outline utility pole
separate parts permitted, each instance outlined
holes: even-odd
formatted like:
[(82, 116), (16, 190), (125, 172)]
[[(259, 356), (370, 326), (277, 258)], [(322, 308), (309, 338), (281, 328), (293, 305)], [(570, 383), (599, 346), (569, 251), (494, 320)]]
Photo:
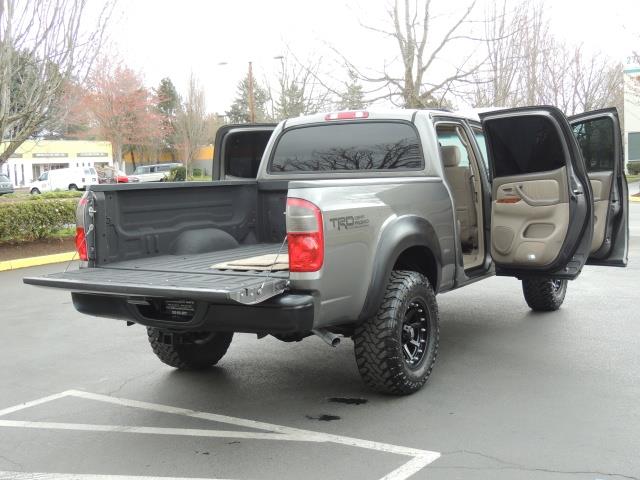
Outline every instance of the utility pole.
[(255, 117), (254, 94), (253, 78), (252, 69), (252, 61), (249, 62), (248, 71), (249, 81), (248, 85), (249, 103), (249, 111), (250, 123), (255, 123)]

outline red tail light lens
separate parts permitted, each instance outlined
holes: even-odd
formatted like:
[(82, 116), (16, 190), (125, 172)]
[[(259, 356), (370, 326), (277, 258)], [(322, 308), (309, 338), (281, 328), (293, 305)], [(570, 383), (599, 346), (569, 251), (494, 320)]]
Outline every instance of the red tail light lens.
[(320, 209), (312, 203), (306, 200), (295, 198), (287, 198), (287, 235), (289, 259), (289, 271), (294, 272), (314, 272), (320, 270), (323, 264), (324, 254), (323, 221)]
[(75, 246), (80, 259), (83, 261), (87, 261), (88, 259), (85, 231), (83, 227), (76, 227)]
[(369, 117), (369, 112), (365, 111), (346, 111), (342, 112), (339, 112), (327, 114), (325, 117), (325, 121), (340, 120), (348, 120), (361, 119), (365, 119)]

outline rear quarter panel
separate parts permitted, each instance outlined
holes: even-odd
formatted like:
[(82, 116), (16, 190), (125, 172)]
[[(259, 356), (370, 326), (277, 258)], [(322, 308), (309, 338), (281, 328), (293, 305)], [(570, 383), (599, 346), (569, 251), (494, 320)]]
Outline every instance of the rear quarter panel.
[(319, 300), (318, 316), (315, 322), (316, 327), (333, 325), (353, 321), (359, 317), (372, 281), (375, 263), (388, 260), (380, 257), (379, 246), (384, 235), (405, 217), (414, 216), (427, 221), (436, 233), (442, 257), (442, 272), (441, 287), (452, 284), (455, 272), (454, 227), (452, 205), (448, 192), (440, 177), (403, 177), (332, 180), (294, 181), (289, 184), (289, 197), (303, 198), (319, 206), (323, 213), (323, 224), (325, 235), (325, 252), (323, 268), (317, 273), (290, 273), (291, 288), (318, 292)]

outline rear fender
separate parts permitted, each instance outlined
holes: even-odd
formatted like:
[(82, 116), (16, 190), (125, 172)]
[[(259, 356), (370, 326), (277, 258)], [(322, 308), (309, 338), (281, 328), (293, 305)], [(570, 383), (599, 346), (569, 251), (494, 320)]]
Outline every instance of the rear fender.
[(372, 277), (362, 311), (359, 318), (361, 321), (374, 315), (381, 305), (386, 287), (392, 270), (401, 254), (406, 250), (412, 247), (425, 247), (434, 255), (436, 267), (436, 280), (433, 285), (434, 291), (438, 291), (441, 278), (442, 254), (439, 240), (433, 226), (425, 219), (417, 216), (409, 215), (400, 217), (388, 224), (383, 230), (376, 251), (372, 273)]

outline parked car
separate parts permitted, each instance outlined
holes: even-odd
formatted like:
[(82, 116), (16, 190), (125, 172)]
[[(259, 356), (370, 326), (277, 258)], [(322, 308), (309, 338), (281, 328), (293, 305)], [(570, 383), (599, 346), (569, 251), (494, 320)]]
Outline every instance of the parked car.
[(58, 190), (85, 190), (88, 185), (94, 185), (99, 184), (97, 170), (93, 167), (74, 167), (72, 168), (65, 168), (50, 170), (42, 173), (37, 180), (29, 184), (29, 190), (31, 194), (38, 194), (49, 191)]
[[(85, 314), (144, 324), (153, 352), (165, 363), (179, 369), (208, 368), (224, 356), (235, 332), (271, 335), (283, 341), (297, 341), (314, 334), (335, 347), (340, 335), (353, 338), (356, 363), (365, 384), (378, 391), (403, 395), (419, 390), (429, 378), (439, 349), (439, 317), (436, 295), (497, 275), (520, 279), (525, 301), (533, 311), (548, 312), (561, 308), (569, 282), (579, 276), (585, 264), (625, 267), (628, 253), (628, 196), (618, 115), (614, 108), (568, 118), (557, 108), (538, 106), (482, 113), (479, 120), (440, 110), (352, 111), (301, 117), (283, 121), (274, 129), (254, 178), (228, 181), (186, 184), (92, 186), (77, 209), (77, 244), (81, 269), (24, 279), (25, 283), (71, 290), (74, 308)], [(489, 289), (482, 295), (486, 303), (468, 306), (478, 312), (500, 304), (502, 292)]]
[(10, 179), (5, 175), (4, 174), (0, 174), (0, 195), (6, 194), (15, 192), (14, 191), (13, 184), (12, 184)]
[(96, 168), (98, 175), (99, 183), (101, 184), (108, 183), (106, 184), (119, 183), (129, 183), (130, 179), (126, 174), (110, 166), (106, 166), (104, 167)]
[(164, 181), (165, 177), (167, 177), (172, 168), (184, 166), (180, 163), (163, 163), (165, 164), (142, 165), (137, 167), (130, 177), (132, 181), (147, 182), (153, 182)]

